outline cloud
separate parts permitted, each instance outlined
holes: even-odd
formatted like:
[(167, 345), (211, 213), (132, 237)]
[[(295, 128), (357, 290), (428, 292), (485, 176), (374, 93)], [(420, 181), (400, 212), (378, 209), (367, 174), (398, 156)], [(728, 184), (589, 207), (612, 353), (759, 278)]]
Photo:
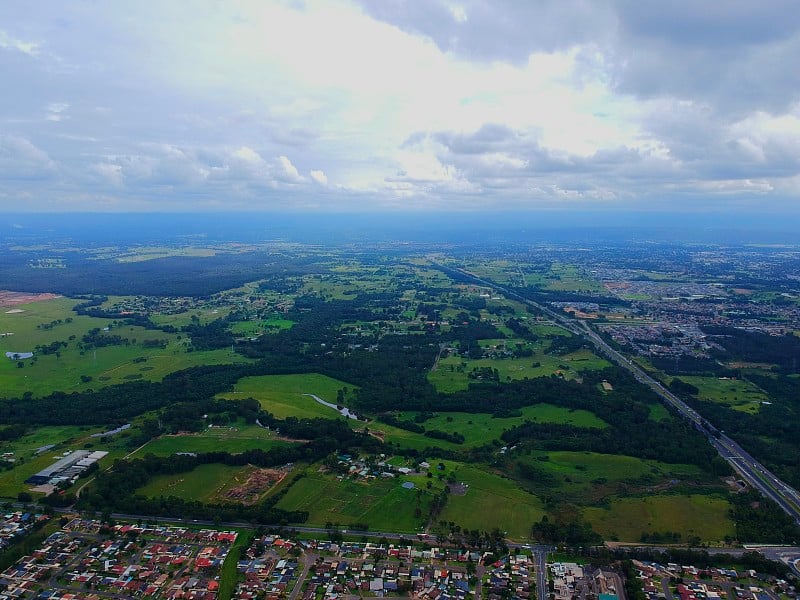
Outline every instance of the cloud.
[(321, 170), (311, 170), (309, 174), (312, 180), (317, 183), (324, 186), (328, 184), (328, 179), (325, 173)]
[(55, 174), (56, 166), (47, 153), (36, 146), (27, 139), (21, 137), (6, 135), (0, 135), (0, 177), (6, 180), (37, 180), (51, 177)]
[(6, 31), (0, 30), (0, 49), (5, 50), (16, 51), (32, 57), (36, 57), (39, 55), (40, 47), (38, 43), (22, 40), (9, 35)]
[(800, 70), (791, 68), (800, 52), (800, 15), (792, 0), (651, 3), (622, 0), (600, 3), (583, 0), (429, 0), (322, 0), (226, 3), (139, 3), (129, 8), (78, 1), (40, 11), (24, 3), (0, 3), (0, 73), (5, 84), (0, 100), (0, 172), (7, 197), (28, 194), (31, 208), (68, 207), (75, 210), (204, 206), (210, 209), (318, 206), (344, 210), (369, 204), (376, 207), (531, 208), (584, 201), (608, 205), (648, 206), (663, 201), (686, 207), (690, 201), (790, 206), (797, 193), (800, 167)]

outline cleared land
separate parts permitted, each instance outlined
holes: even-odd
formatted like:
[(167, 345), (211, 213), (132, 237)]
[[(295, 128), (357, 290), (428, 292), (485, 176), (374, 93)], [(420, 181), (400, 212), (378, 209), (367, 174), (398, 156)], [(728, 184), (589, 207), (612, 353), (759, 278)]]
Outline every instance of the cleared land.
[(317, 402), (304, 394), (314, 394), (329, 402), (336, 403), (338, 390), (346, 388), (352, 391), (353, 385), (316, 373), (292, 375), (272, 375), (242, 378), (236, 384), (232, 393), (219, 394), (221, 398), (234, 399), (254, 398), (259, 401), (263, 409), (280, 418), (292, 416), (300, 418), (337, 418), (336, 411)]
[[(70, 309), (79, 302), (65, 297), (16, 307), (19, 313), (0, 312), (0, 332), (13, 334), (0, 338), (0, 385), (7, 396), (20, 396), (29, 390), (36, 397), (56, 391), (80, 391), (135, 380), (158, 381), (171, 372), (194, 366), (248, 362), (245, 358), (226, 349), (220, 350), (187, 352), (187, 339), (178, 335), (131, 326), (115, 326), (113, 320), (78, 315)], [(101, 334), (128, 339), (127, 343), (84, 349), (77, 347), (83, 336), (93, 329), (102, 330), (107, 327), (111, 329)], [(21, 361), (5, 359), (4, 352), (34, 352), (37, 345), (46, 346), (55, 342), (64, 342), (68, 345), (50, 354), (35, 353), (34, 358)], [(148, 347), (148, 341), (163, 340), (165, 347)]]
[(276, 446), (289, 445), (289, 443), (275, 438), (274, 433), (257, 426), (238, 425), (230, 427), (215, 427), (196, 434), (174, 435), (165, 435), (151, 441), (138, 453), (143, 454), (150, 453), (160, 456), (169, 456), (179, 452), (188, 452), (201, 453), (219, 451), (224, 451), (234, 454), (254, 449), (268, 450)]
[(739, 379), (693, 376), (681, 376), (680, 379), (700, 389), (697, 398), (725, 405), (734, 410), (750, 413), (758, 413), (762, 402), (769, 400), (769, 396), (749, 381)]
[(468, 485), (466, 493), (462, 496), (451, 494), (439, 519), (456, 523), (467, 529), (477, 529), (489, 531), (496, 527), (506, 532), (511, 539), (524, 540), (528, 538), (531, 525), (540, 520), (545, 513), (539, 498), (521, 489), (515, 482), (470, 465), (460, 465), (454, 474), (458, 482), (462, 482)]
[[(335, 476), (314, 472), (309, 468), (307, 475), (292, 485), (285, 496), (277, 503), (277, 507), (288, 510), (304, 510), (309, 512), (308, 526), (323, 526), (327, 523), (346, 525), (353, 523), (367, 523), (373, 530), (412, 532), (422, 525), (427, 514), (430, 495), (425, 491), (403, 489), (399, 479), (376, 479), (369, 482), (347, 480), (339, 481)], [(416, 507), (420, 507), (420, 516), (415, 516)]]
[(238, 484), (240, 480), (246, 479), (246, 474), (252, 467), (231, 466), (219, 464), (203, 464), (188, 472), (154, 477), (144, 486), (138, 489), (136, 493), (144, 496), (156, 498), (160, 496), (173, 496), (187, 500), (198, 500), (202, 502), (211, 502), (223, 495), (225, 491)]
[[(427, 429), (444, 431), (450, 433), (459, 433), (465, 437), (464, 447), (480, 446), (500, 437), (503, 431), (522, 424), (527, 420), (544, 423), (553, 423), (574, 425), (578, 427), (603, 428), (607, 426), (605, 422), (589, 411), (564, 408), (542, 403), (521, 408), (521, 417), (496, 418), (489, 414), (454, 412), (441, 413), (434, 417), (423, 422), (422, 425)], [(399, 414), (401, 419), (413, 419), (417, 413), (409, 412)], [(427, 438), (429, 445), (435, 445), (433, 439)], [(382, 428), (383, 424), (376, 423), (374, 428)]]
[[(440, 392), (450, 393), (467, 389), (474, 380), (469, 378), (469, 373), (475, 369), (488, 368), (497, 370), (500, 381), (516, 380), (561, 374), (565, 379), (574, 379), (580, 377), (581, 372), (602, 369), (609, 366), (608, 362), (585, 349), (562, 356), (545, 354), (540, 346), (532, 357), (520, 358), (484, 358), (473, 360), (459, 356), (448, 356), (441, 359), (437, 369), (428, 373), (428, 379)], [(514, 341), (506, 340), (507, 344)]]
[[(520, 458), (520, 462), (526, 463), (533, 469), (542, 473), (544, 478), (540, 480), (541, 491), (558, 494), (578, 504), (588, 504), (627, 490), (637, 490), (651, 492), (666, 491), (683, 481), (693, 481), (706, 479), (698, 467), (690, 465), (669, 464), (626, 456), (594, 453), (590, 452), (552, 451), (548, 452), (536, 452)], [(532, 482), (536, 492), (537, 480)]]
[(717, 541), (735, 533), (734, 526), (728, 515), (730, 504), (724, 499), (710, 496), (696, 495), (684, 496), (678, 495), (637, 498), (624, 498), (612, 501), (610, 508), (586, 508), (583, 512), (584, 516), (605, 539), (625, 541), (639, 541), (642, 533), (663, 532), (682, 532), (684, 540), (691, 536), (698, 536), (701, 540)]

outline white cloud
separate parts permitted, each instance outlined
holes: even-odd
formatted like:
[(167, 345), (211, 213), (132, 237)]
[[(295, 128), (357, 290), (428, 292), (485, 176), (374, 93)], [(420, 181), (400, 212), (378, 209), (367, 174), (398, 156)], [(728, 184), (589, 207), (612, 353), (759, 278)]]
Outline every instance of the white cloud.
[(328, 184), (328, 178), (325, 173), (321, 170), (311, 170), (309, 174), (312, 180), (319, 184), (324, 186)]
[(6, 31), (0, 30), (0, 49), (17, 51), (35, 58), (39, 55), (40, 47), (38, 43), (22, 40), (9, 35)]
[(0, 138), (0, 170), (6, 179), (51, 178), (52, 190), (24, 189), (43, 203), (67, 189), (83, 189), (70, 197), (78, 209), (99, 197), (105, 203), (165, 206), (198, 201), (306, 205), (323, 187), (327, 205), (345, 208), (370, 194), (377, 205), (395, 206), (414, 199), (421, 206), (504, 207), (563, 200), (650, 202), (659, 197), (758, 195), (759, 202), (793, 193), (800, 170), (800, 79), (785, 66), (800, 47), (800, 22), (781, 0), (736, 0), (728, 10), (681, 0), (677, 7), (624, 2), (594, 3), (583, 0), (542, 0), (538, 2), (471, 0), (392, 1), (326, 0), (182, 4), (144, 2), (122, 11), (114, 3), (99, 4), (79, 2), (52, 5), (46, 16), (24, 4), (0, 4), (0, 71), (10, 84), (0, 107), (5, 138)]

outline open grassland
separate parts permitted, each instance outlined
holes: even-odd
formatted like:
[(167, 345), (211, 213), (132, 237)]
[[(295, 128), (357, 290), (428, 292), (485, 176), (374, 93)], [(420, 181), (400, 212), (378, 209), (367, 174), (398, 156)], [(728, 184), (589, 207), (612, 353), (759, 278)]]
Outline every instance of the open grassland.
[(305, 394), (313, 394), (328, 402), (336, 403), (338, 390), (345, 388), (352, 390), (353, 386), (335, 379), (315, 373), (304, 374), (259, 376), (243, 378), (236, 383), (234, 391), (219, 395), (223, 398), (234, 399), (254, 398), (259, 401), (263, 409), (280, 418), (292, 416), (300, 418), (335, 418), (339, 416), (334, 409), (324, 406)]
[[(109, 346), (93, 350), (85, 351), (83, 355), (75, 348), (62, 349), (61, 356), (50, 355), (39, 357), (36, 361), (26, 360), (24, 368), (18, 368), (13, 361), (0, 362), (0, 382), (7, 396), (20, 396), (29, 391), (38, 397), (57, 391), (83, 391), (136, 380), (159, 381), (169, 373), (195, 366), (240, 363), (249, 361), (240, 355), (231, 353), (229, 349), (189, 352), (181, 343), (167, 345), (166, 349), (156, 348), (143, 348), (137, 345), (121, 346)], [(92, 378), (87, 381), (82, 380), (83, 376)], [(169, 335), (156, 332), (164, 337)], [(137, 362), (144, 357), (144, 362)]]
[(535, 496), (523, 490), (513, 481), (488, 472), (471, 465), (460, 465), (454, 473), (457, 480), (468, 485), (466, 493), (462, 496), (451, 494), (440, 517), (441, 520), (452, 521), (464, 528), (490, 531), (495, 527), (507, 532), (508, 537), (515, 540), (524, 540), (528, 538), (531, 525), (540, 520), (545, 513), (540, 500)]
[[(412, 432), (377, 421), (370, 422), (367, 426), (372, 433), (387, 442), (402, 448), (409, 448), (421, 451), (433, 447), (456, 451), (482, 445), (498, 438), (503, 430), (523, 424), (526, 420), (566, 424), (570, 424), (580, 427), (591, 427), (598, 428), (607, 427), (606, 423), (588, 411), (563, 408), (548, 404), (536, 404), (519, 409), (523, 416), (504, 418), (496, 418), (486, 413), (445, 412), (425, 421), (422, 425), (427, 429), (432, 430), (436, 429), (450, 433), (459, 433), (465, 436), (464, 444), (457, 444), (444, 440), (430, 438), (421, 433)], [(413, 419), (417, 412), (399, 413), (401, 419)]]
[[(0, 386), (6, 396), (21, 396), (28, 391), (37, 397), (56, 391), (83, 391), (139, 379), (157, 381), (172, 372), (193, 366), (242, 362), (246, 359), (225, 349), (221, 350), (187, 352), (187, 340), (179, 335), (150, 330), (135, 326), (113, 327), (113, 320), (76, 315), (71, 309), (78, 302), (73, 299), (59, 298), (52, 300), (19, 306), (20, 313), (0, 312), (0, 332), (14, 334), (0, 338), (0, 352), (34, 352), (37, 345), (46, 346), (55, 342), (66, 342), (67, 346), (59, 348), (58, 353), (46, 354), (35, 353), (33, 358), (21, 361), (11, 360), (0, 355)], [(82, 350), (77, 346), (83, 336), (93, 329), (101, 329), (111, 326), (107, 334), (128, 339), (126, 343)], [(162, 340), (166, 347), (147, 347), (147, 341)]]
[(557, 291), (588, 292), (606, 292), (601, 282), (583, 274), (577, 265), (561, 263), (553, 263), (547, 273), (540, 273), (526, 272), (524, 266), (522, 269), (526, 285), (536, 285), (546, 290)]
[(173, 496), (187, 500), (197, 500), (203, 502), (210, 502), (235, 485), (240, 480), (246, 479), (246, 474), (253, 467), (231, 466), (220, 464), (203, 464), (188, 472), (153, 477), (145, 486), (138, 489), (136, 493), (144, 496), (153, 498)]
[(560, 373), (567, 379), (579, 378), (581, 372), (602, 369), (609, 366), (608, 362), (586, 349), (562, 356), (549, 355), (538, 349), (532, 357), (520, 358), (483, 358), (474, 360), (455, 355), (445, 357), (440, 360), (436, 370), (431, 371), (428, 375), (428, 379), (440, 392), (449, 393), (467, 389), (471, 380), (468, 375), (474, 369), (486, 368), (497, 369), (500, 381), (515, 380), (548, 376)]
[(727, 406), (734, 410), (750, 413), (757, 413), (760, 409), (762, 402), (770, 400), (768, 396), (756, 386), (748, 381), (740, 379), (722, 379), (714, 377), (690, 376), (681, 376), (680, 379), (699, 388), (698, 398)]
[[(459, 433), (465, 437), (465, 442), (462, 447), (480, 446), (500, 437), (503, 431), (522, 424), (527, 420), (543, 423), (556, 423), (573, 425), (579, 427), (602, 428), (607, 426), (605, 422), (589, 411), (564, 408), (548, 404), (536, 404), (519, 409), (523, 416), (504, 418), (496, 418), (489, 414), (479, 413), (447, 412), (426, 420), (422, 425), (427, 429), (444, 431), (450, 433)], [(399, 413), (399, 418), (413, 420), (417, 412)], [(435, 445), (436, 440), (426, 438), (429, 445)], [(383, 424), (376, 424), (377, 428)]]
[(671, 482), (688, 480), (703, 481), (707, 478), (698, 467), (691, 465), (669, 464), (627, 456), (603, 454), (589, 452), (552, 451), (548, 452), (536, 452), (520, 458), (520, 462), (525, 463), (535, 472), (541, 472), (544, 477), (531, 480), (534, 491), (546, 490), (550, 493), (556, 493), (578, 504), (589, 504), (626, 489), (641, 490), (669, 489)]
[(217, 254), (217, 250), (210, 248), (194, 247), (190, 246), (182, 247), (170, 247), (166, 246), (162, 247), (155, 246), (153, 247), (139, 247), (120, 253), (115, 260), (122, 263), (131, 262), (138, 262), (162, 258), (173, 257), (210, 257)]
[[(399, 479), (376, 479), (368, 482), (345, 480), (339, 481), (333, 476), (316, 472), (310, 467), (306, 476), (292, 484), (285, 496), (276, 504), (279, 509), (308, 511), (309, 517), (306, 524), (310, 526), (323, 526), (327, 523), (346, 525), (353, 523), (367, 523), (373, 530), (412, 532), (422, 525), (427, 514), (430, 495), (425, 491), (403, 489)], [(415, 510), (419, 506), (421, 516), (415, 516)]]
[(77, 441), (87, 437), (91, 433), (100, 432), (103, 428), (91, 428), (87, 426), (44, 426), (35, 428), (16, 440), (0, 443), (0, 452), (13, 452), (16, 458), (26, 459), (32, 457), (36, 449), (50, 445), (65, 446), (76, 443)]
[(223, 451), (235, 454), (255, 449), (260, 449), (266, 451), (273, 447), (291, 444), (276, 438), (274, 433), (254, 425), (239, 425), (230, 427), (215, 427), (207, 429), (200, 433), (180, 435), (164, 435), (149, 442), (138, 454), (142, 455), (150, 453), (160, 456), (169, 456), (179, 452), (207, 453), (208, 452)]
[(649, 419), (655, 421), (662, 421), (671, 418), (670, 413), (664, 405), (660, 403), (649, 405)]
[(583, 512), (584, 517), (606, 539), (635, 542), (640, 540), (642, 532), (680, 532), (684, 540), (696, 535), (703, 541), (722, 541), (725, 536), (734, 534), (734, 525), (728, 514), (731, 505), (725, 499), (703, 495), (664, 495), (638, 498), (623, 498), (612, 501), (609, 508), (586, 508)]
[(259, 321), (241, 321), (233, 323), (231, 327), (231, 332), (236, 335), (253, 336), (275, 332), (281, 330), (289, 329), (295, 325), (294, 321), (277, 317)]

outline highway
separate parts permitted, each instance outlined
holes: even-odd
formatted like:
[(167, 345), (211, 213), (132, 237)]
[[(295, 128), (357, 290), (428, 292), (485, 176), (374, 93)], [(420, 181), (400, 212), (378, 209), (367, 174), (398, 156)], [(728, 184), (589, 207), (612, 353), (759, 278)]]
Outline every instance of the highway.
[(454, 269), (441, 265), (435, 265), (444, 271), (455, 271), (479, 284), (489, 287), (538, 310), (546, 315), (563, 328), (587, 340), (602, 354), (619, 366), (630, 372), (635, 379), (655, 392), (667, 406), (689, 421), (708, 438), (721, 457), (725, 459), (746, 483), (777, 504), (800, 525), (800, 494), (768, 470), (734, 441), (716, 428), (683, 401), (648, 374), (637, 364), (612, 347), (583, 321), (575, 320), (531, 300), (509, 289), (478, 277), (471, 273), (460, 269)]

